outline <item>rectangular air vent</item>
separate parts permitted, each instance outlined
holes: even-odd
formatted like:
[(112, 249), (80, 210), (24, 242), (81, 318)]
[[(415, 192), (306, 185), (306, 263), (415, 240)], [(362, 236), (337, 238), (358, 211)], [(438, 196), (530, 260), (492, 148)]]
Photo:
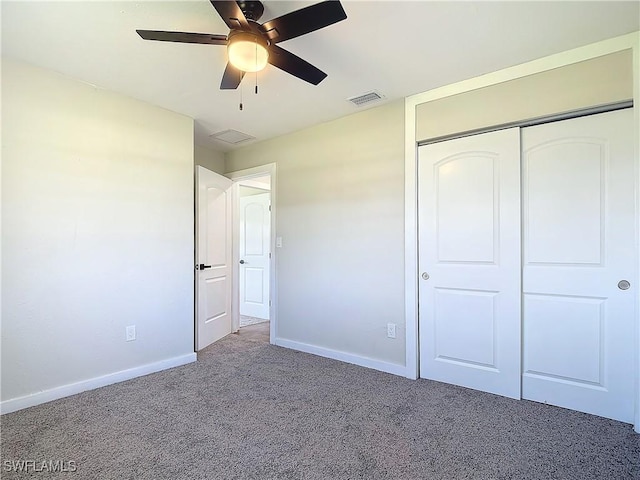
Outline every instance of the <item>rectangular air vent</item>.
[(247, 141), (255, 139), (255, 137), (249, 135), (235, 130), (231, 129), (212, 134), (209, 138), (227, 143), (236, 145)]
[(364, 94), (346, 99), (351, 102), (355, 105), (359, 107), (369, 103), (376, 102), (381, 100), (385, 97), (377, 91), (372, 91)]

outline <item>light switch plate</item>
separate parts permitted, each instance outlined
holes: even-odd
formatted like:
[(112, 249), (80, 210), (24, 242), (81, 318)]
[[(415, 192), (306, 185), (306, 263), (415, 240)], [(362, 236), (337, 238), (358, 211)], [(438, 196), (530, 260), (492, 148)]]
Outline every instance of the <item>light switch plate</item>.
[(136, 340), (136, 329), (135, 325), (131, 325), (126, 327), (126, 340), (127, 342)]
[(387, 326), (387, 334), (388, 338), (396, 338), (396, 324), (392, 323), (388, 323)]

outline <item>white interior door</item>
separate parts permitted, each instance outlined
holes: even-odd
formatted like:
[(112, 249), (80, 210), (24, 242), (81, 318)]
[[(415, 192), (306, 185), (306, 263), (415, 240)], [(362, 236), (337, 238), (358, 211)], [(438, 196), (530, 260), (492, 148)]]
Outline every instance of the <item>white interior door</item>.
[[(523, 397), (631, 423), (634, 411), (634, 305), (637, 288), (634, 284), (635, 224), (637, 217), (634, 204), (633, 112), (629, 109), (552, 123), (523, 129), (523, 208), (524, 265), (523, 276), (524, 304)], [(631, 283), (630, 289), (622, 290), (626, 285), (618, 282), (626, 280)]]
[(240, 252), (240, 267), (239, 271), (240, 287), (240, 314), (267, 320), (269, 319), (269, 309), (270, 221), (270, 192), (240, 198)]
[(196, 200), (196, 347), (199, 351), (232, 331), (231, 304), (232, 292), (232, 201), (230, 189), (233, 182), (227, 178), (206, 169), (196, 165), (197, 200)]
[(419, 288), (419, 326), (420, 376), (515, 398), (520, 398), (521, 333), (520, 168), (519, 129), (514, 128), (419, 147), (419, 264), (422, 275)]

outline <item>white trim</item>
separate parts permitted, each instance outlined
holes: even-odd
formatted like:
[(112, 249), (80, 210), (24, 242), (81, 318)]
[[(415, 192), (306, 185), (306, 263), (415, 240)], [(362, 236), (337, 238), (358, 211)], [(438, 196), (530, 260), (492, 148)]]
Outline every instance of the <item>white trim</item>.
[[(277, 195), (276, 162), (255, 167), (226, 173), (223, 174), (235, 182), (270, 175), (271, 213), (270, 246), (271, 250), (270, 269), (270, 287), (269, 292), (270, 307), (269, 311), (270, 327), (270, 343), (275, 344), (277, 328), (277, 277), (276, 264), (277, 252), (275, 245), (277, 222)], [(239, 279), (239, 247), (237, 240), (239, 236), (239, 212), (238, 207), (239, 191), (236, 187), (234, 194), (233, 225), (233, 258), (234, 266), (233, 274), (235, 279)], [(238, 282), (234, 280), (232, 306), (234, 328), (239, 325), (239, 289)]]
[(406, 377), (412, 379), (417, 379), (419, 375), (418, 326), (418, 274), (417, 209), (417, 143), (415, 138), (416, 118), (415, 107), (407, 97), (405, 101), (405, 232), (405, 299)]
[[(636, 213), (640, 212), (640, 176), (640, 32), (636, 32), (635, 45), (633, 49), (634, 118), (635, 128), (635, 146), (634, 153), (636, 160), (636, 173), (635, 177), (636, 183), (635, 187), (636, 195)], [(636, 295), (636, 306), (635, 304), (637, 322), (636, 323), (636, 359), (635, 364), (637, 373), (636, 377), (635, 418), (634, 429), (636, 433), (640, 433), (640, 293), (640, 264), (640, 218), (636, 214), (636, 259), (635, 264), (637, 268), (635, 273)]]
[(239, 209), (240, 193), (239, 189), (240, 183), (234, 181), (231, 189), (232, 195), (232, 272), (232, 299), (231, 303), (232, 317), (232, 333), (239, 331), (240, 319), (240, 313), (239, 302), (240, 294), (239, 281), (240, 277), (239, 272), (239, 228), (240, 216)]
[(6, 414), (30, 407), (98, 388), (154, 373), (176, 367), (195, 362), (197, 357), (195, 352), (179, 356), (144, 365), (81, 381), (57, 387), (32, 394), (3, 401), (0, 404), (0, 410), (2, 414)]
[[(415, 378), (419, 375), (417, 360), (419, 354), (416, 341), (418, 334), (418, 295), (417, 284), (418, 280), (417, 263), (418, 236), (417, 231), (417, 202), (416, 109), (420, 104), (546, 71), (629, 49), (633, 51), (634, 108), (636, 133), (635, 144), (635, 153), (637, 163), (640, 155), (640, 99), (640, 31), (628, 34), (545, 57), (539, 59), (411, 96), (405, 99), (405, 311), (407, 366), (407, 377)], [(640, 353), (637, 353), (636, 363), (635, 431), (640, 433)], [(640, 352), (640, 307), (636, 307), (636, 352)], [(637, 230), (636, 245), (640, 245), (640, 224)], [(640, 286), (640, 279), (637, 272), (635, 280)], [(640, 258), (635, 262), (640, 272)], [(640, 183), (640, 170), (636, 178)], [(636, 203), (640, 210), (640, 197)]]
[(275, 338), (275, 345), (290, 349), (320, 356), (376, 370), (400, 376), (406, 376), (406, 366), (382, 361), (356, 355), (327, 348), (281, 338)]

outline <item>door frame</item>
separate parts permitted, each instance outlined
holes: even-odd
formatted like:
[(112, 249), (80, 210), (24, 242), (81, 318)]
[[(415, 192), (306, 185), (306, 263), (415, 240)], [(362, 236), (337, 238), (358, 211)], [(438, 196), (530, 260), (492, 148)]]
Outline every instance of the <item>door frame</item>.
[[(635, 188), (639, 191), (640, 181), (640, 32), (631, 33), (549, 56), (411, 96), (405, 99), (405, 272), (405, 308), (406, 350), (405, 377), (413, 379), (419, 378), (418, 317), (418, 231), (417, 202), (418, 187), (417, 183), (418, 141), (416, 130), (418, 108), (421, 104), (459, 94), (502, 83), (596, 58), (605, 55), (628, 50), (632, 50), (633, 99), (635, 135), (634, 141), (635, 163)], [(640, 295), (636, 295), (635, 316), (636, 359), (633, 366), (635, 370), (635, 416), (634, 429), (640, 434)], [(636, 249), (634, 262), (636, 270), (633, 280), (637, 289), (639, 285), (640, 255), (640, 222), (636, 214)], [(636, 195), (636, 212), (640, 212), (640, 196)]]
[(233, 227), (233, 239), (232, 256), (234, 281), (232, 295), (232, 331), (238, 331), (240, 318), (239, 309), (239, 224), (240, 220), (239, 203), (239, 182), (250, 181), (256, 177), (270, 176), (270, 189), (271, 209), (270, 248), (271, 256), (269, 266), (269, 299), (270, 343), (275, 344), (277, 328), (277, 303), (276, 262), (277, 252), (275, 247), (276, 243), (276, 181), (276, 162), (251, 168), (225, 173), (226, 177), (230, 178), (234, 183), (232, 189), (233, 207), (232, 219)]

